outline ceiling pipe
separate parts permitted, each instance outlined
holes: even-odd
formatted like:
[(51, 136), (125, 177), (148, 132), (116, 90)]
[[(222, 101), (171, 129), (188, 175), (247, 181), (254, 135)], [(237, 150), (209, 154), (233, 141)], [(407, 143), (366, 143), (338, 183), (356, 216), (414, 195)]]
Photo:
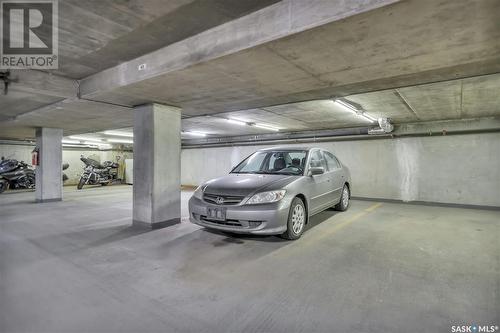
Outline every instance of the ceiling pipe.
[[(377, 135), (372, 135), (368, 134), (369, 128), (364, 128), (312, 131), (289, 133), (283, 133), (260, 136), (245, 136), (218, 138), (209, 142), (193, 141), (183, 141), (182, 149), (257, 145), (265, 145), (295, 143), (303, 143), (333, 141), (345, 141), (368, 140), (408, 137), (422, 137), (471, 134), (494, 133), (500, 132), (500, 118), (487, 118), (469, 119), (466, 121), (444, 121), (428, 123), (419, 123), (401, 124), (394, 130), (389, 133), (381, 132)], [(393, 124), (385, 129), (390, 129)], [(382, 121), (382, 126), (386, 126)]]

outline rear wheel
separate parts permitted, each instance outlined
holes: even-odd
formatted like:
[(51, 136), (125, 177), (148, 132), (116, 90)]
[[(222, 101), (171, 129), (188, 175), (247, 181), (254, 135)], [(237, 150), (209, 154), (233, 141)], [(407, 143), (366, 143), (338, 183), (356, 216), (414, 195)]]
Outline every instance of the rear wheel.
[(85, 178), (81, 177), (77, 186), (77, 189), (80, 190), (82, 189), (84, 184), (85, 184)]
[(304, 203), (301, 199), (296, 197), (292, 201), (288, 218), (287, 225), (287, 231), (280, 236), (285, 239), (294, 240), (300, 238), (304, 230), (306, 219), (307, 214)]
[(4, 192), (7, 188), (7, 182), (4, 181), (0, 181), (0, 193)]
[(347, 210), (349, 205), (350, 193), (349, 188), (345, 183), (343, 188), (340, 202), (335, 206), (335, 209), (339, 211), (345, 211)]

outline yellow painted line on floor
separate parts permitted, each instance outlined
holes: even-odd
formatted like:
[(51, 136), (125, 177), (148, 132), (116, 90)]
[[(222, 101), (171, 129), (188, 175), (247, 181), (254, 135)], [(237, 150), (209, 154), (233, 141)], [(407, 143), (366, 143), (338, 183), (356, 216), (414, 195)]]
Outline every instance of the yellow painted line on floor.
[(326, 230), (317, 237), (308, 237), (304, 240), (306, 244), (314, 242), (329, 237), (338, 231), (342, 229), (351, 224), (362, 217), (372, 212), (381, 206), (382, 206), (382, 203), (377, 203), (352, 216), (347, 219), (336, 224), (330, 228)]
[(382, 203), (379, 203), (375, 204), (366, 209), (365, 210), (365, 211), (369, 211), (370, 212), (376, 209), (382, 205)]
[[(280, 248), (271, 253), (266, 257), (273, 257), (283, 255), (288, 256), (292, 255), (293, 251), (303, 251), (305, 246), (308, 246), (314, 244), (323, 239), (330, 237), (337, 232), (361, 218), (371, 213), (383, 205), (382, 203), (376, 203), (356, 214), (340, 222), (335, 224), (331, 227), (323, 231), (312, 229), (310, 233), (306, 232), (305, 237), (302, 237), (299, 241), (292, 242), (288, 245)], [(326, 223), (327, 221), (322, 222)]]

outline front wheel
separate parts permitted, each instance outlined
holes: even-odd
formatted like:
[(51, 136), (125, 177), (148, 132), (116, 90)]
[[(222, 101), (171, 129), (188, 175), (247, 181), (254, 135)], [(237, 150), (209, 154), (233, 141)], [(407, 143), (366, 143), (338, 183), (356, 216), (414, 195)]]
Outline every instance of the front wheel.
[(0, 181), (0, 193), (4, 192), (7, 188), (7, 182), (4, 181)]
[(77, 186), (77, 189), (80, 190), (83, 188), (83, 184), (84, 185), (86, 180), (84, 179), (86, 178), (81, 177)]
[(288, 218), (287, 225), (287, 231), (281, 235), (281, 237), (290, 240), (294, 240), (300, 238), (304, 230), (305, 225), (306, 221), (306, 211), (304, 203), (301, 199), (296, 197), (292, 201)]
[(36, 188), (35, 187), (35, 177), (34, 175), (31, 175), (27, 176), (27, 182), (26, 184), (27, 188), (32, 189)]
[(344, 185), (342, 192), (341, 199), (339, 203), (335, 206), (335, 209), (339, 211), (346, 211), (348, 208), (349, 204), (350, 194), (349, 187), (346, 185)]

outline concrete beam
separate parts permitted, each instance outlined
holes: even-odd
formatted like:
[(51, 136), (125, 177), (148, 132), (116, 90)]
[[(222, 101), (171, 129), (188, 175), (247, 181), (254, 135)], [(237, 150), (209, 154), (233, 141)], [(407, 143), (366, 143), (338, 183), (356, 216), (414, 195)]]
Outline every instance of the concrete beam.
[(180, 171), (181, 137), (181, 109), (157, 104), (149, 104), (135, 108), (134, 114), (134, 172), (133, 201), (133, 225), (156, 229), (179, 223), (181, 214)]
[(90, 107), (101, 107), (104, 109), (109, 107), (127, 109), (133, 109), (128, 106), (119, 105), (97, 101), (88, 100), (82, 99), (75, 97), (72, 98), (67, 98), (54, 103), (37, 108), (10, 118), (9, 120), (20, 120), (27, 117), (37, 114), (41, 114), (52, 111), (55, 109), (63, 109), (68, 107), (72, 107), (76, 105), (87, 105)]
[(400, 1), (398, 0), (365, 0), (359, 1), (325, 0), (310, 1), (296, 0), (284, 0), (280, 2), (233, 21), (227, 23), (145, 55), (93, 75), (81, 81), (80, 90), (81, 97), (90, 98), (95, 95), (165, 74), (183, 69), (188, 67), (247, 49), (275, 40), (354, 15)]
[(49, 73), (36, 70), (11, 70), (11, 78), (14, 80), (9, 87), (10, 90), (15, 91), (20, 91), (29, 93), (33, 93), (64, 98), (77, 98), (78, 82), (67, 78)]

